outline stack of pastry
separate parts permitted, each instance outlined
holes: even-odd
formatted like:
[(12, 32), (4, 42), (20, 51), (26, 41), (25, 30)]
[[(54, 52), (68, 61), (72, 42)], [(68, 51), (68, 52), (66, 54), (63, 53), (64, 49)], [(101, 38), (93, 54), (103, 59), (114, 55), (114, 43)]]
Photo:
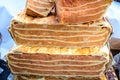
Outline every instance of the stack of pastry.
[(9, 30), (13, 38), (17, 45), (11, 50), (7, 56), (8, 64), (12, 73), (15, 75), (15, 79), (20, 80), (32, 80), (30, 79), (39, 80), (37, 79), (44, 80), (106, 80), (105, 76), (104, 75), (110, 60), (110, 54), (109, 47), (107, 43), (112, 32), (112, 28), (107, 19), (103, 17), (104, 14), (111, 3), (113, 1), (109, 0), (27, 0), (26, 9), (22, 12), (15, 16), (11, 22), (11, 25)]

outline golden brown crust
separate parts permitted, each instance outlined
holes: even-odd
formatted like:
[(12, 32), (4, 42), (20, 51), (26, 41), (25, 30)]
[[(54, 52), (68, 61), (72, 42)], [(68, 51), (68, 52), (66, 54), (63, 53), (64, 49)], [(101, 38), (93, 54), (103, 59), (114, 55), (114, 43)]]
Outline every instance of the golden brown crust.
[(84, 1), (78, 0), (56, 0), (56, 5), (57, 15), (59, 19), (60, 22), (64, 24), (66, 23), (71, 24), (77, 24), (91, 21), (99, 19), (103, 17), (103, 16), (106, 11), (106, 10), (110, 4), (111, 4), (112, 0), (98, 0), (100, 1), (96, 0), (82, 0)]
[(35, 18), (28, 16), (23, 16), (19, 15), (13, 19), (10, 29), (10, 31), (14, 39), (17, 44), (22, 44), (32, 46), (46, 46), (63, 47), (93, 47), (97, 46), (101, 47), (105, 45), (112, 31), (111, 27), (107, 21), (108, 20), (103, 19), (95, 21), (92, 21), (87, 23), (76, 25), (69, 25), (58, 23), (55, 17), (56, 16), (51, 16), (43, 18)]
[[(105, 52), (108, 50), (104, 50), (102, 51), (98, 49), (100, 48), (93, 49), (91, 48), (89, 52), (89, 48), (78, 49), (74, 48), (69, 49), (65, 48), (60, 48), (42, 47), (30, 47), (22, 46), (20, 47), (19, 47), (12, 52), (7, 55), (8, 63), (10, 68), (12, 72), (12, 73), (17, 74), (27, 74), (43, 76), (78, 76), (96, 77), (100, 76), (105, 73), (104, 72), (106, 68), (105, 67), (109, 60), (109, 53)], [(94, 52), (95, 50), (95, 53), (91, 54), (89, 54), (90, 51), (90, 53)], [(88, 54), (85, 53), (87, 52)], [(77, 49), (77, 53), (76, 51)]]

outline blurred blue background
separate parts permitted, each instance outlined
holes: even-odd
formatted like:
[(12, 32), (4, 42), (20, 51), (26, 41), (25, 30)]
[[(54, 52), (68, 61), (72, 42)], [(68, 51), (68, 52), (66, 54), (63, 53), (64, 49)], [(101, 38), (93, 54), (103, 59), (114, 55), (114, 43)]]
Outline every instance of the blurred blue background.
[[(10, 22), (13, 17), (14, 16), (18, 13), (25, 8), (26, 0), (0, 0), (0, 31), (2, 34), (2, 40), (3, 38), (0, 50), (1, 54), (0, 58), (3, 58), (8, 52), (14, 44), (14, 42), (11, 37), (8, 31), (8, 30), (10, 23)], [(114, 34), (113, 32), (112, 37), (120, 38), (120, 3), (114, 1), (107, 11), (106, 14), (108, 16), (109, 22), (110, 20), (112, 27), (113, 25)]]
[(26, 0), (0, 0), (0, 33), (2, 33), (2, 43), (0, 47), (0, 53), (1, 51), (0, 58), (3, 58), (7, 53), (13, 45), (14, 43), (14, 42), (11, 37), (8, 31), (8, 30), (10, 23), (10, 22), (13, 17), (14, 16), (22, 10), (24, 9), (26, 2)]

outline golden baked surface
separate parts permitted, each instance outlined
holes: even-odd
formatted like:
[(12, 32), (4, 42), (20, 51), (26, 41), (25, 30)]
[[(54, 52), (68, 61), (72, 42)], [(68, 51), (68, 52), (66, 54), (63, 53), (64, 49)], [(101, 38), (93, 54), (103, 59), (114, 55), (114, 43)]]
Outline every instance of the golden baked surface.
[(92, 21), (87, 23), (76, 25), (70, 25), (62, 24), (57, 21), (55, 16), (51, 16), (53, 15), (43, 18), (34, 18), (26, 15), (20, 14), (19, 15), (15, 17), (12, 21), (10, 29), (11, 34), (16, 43), (19, 44), (31, 46), (45, 46), (62, 47), (96, 47), (94, 46), (100, 47), (104, 46), (109, 38), (110, 35), (112, 31), (111, 27), (109, 23), (106, 19), (101, 19), (96, 21)]
[(112, 1), (113, 0), (55, 0), (57, 13), (58, 18), (60, 22), (64, 24), (65, 23), (72, 24), (76, 24), (83, 23), (96, 20), (101, 19), (104, 15), (106, 11), (106, 10), (110, 5)]
[(41, 47), (19, 46), (21, 47), (17, 47), (7, 55), (8, 64), (12, 72), (12, 73), (17, 74), (27, 74), (43, 76), (65, 76), (74, 77), (78, 76), (95, 77), (99, 77), (104, 74), (104, 72), (106, 69), (106, 65), (108, 64), (109, 60), (109, 49), (106, 47), (102, 48), (104, 49), (96, 48), (80, 48), (82, 49), (76, 48), (64, 48), (46, 47)]

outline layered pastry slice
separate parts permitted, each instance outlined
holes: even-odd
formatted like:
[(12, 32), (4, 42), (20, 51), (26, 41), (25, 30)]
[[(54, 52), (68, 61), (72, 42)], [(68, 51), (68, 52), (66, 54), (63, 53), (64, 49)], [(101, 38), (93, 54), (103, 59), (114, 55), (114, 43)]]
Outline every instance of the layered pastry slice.
[(54, 0), (27, 0), (26, 9), (26, 14), (31, 16), (38, 17), (39, 16), (40, 17), (44, 17), (48, 15), (55, 5), (54, 2)]
[(41, 18), (35, 18), (25, 15), (25, 17), (22, 13), (14, 17), (11, 23), (10, 32), (14, 40), (17, 44), (20, 44), (32, 46), (48, 46), (65, 47), (93, 47), (97, 46), (101, 47), (106, 44), (107, 41), (112, 31), (112, 29), (109, 23), (106, 19), (101, 19), (96, 21), (92, 21), (87, 23), (75, 25), (70, 25), (62, 24), (57, 21), (55, 16), (51, 15), (47, 17)]
[(111, 4), (112, 0), (55, 0), (56, 4), (57, 15), (59, 20), (61, 23), (74, 24), (84, 23), (85, 22), (97, 20), (103, 17), (103, 16), (106, 11), (106, 10), (110, 4)]
[(44, 77), (39, 76), (25, 75), (15, 75), (14, 78), (14, 80), (107, 80), (105, 76), (104, 76), (97, 78), (90, 78), (76, 77), (48, 77), (50, 76)]
[(80, 76), (87, 77), (98, 77), (103, 76), (106, 69), (106, 67), (109, 62), (109, 50), (106, 45), (102, 48), (97, 47), (89, 48), (67, 48), (43, 47), (35, 47), (25, 46), (21, 45), (12, 50), (7, 56), (8, 64), (13, 74), (37, 75), (40, 76), (53, 76), (70, 77), (76, 77)]

